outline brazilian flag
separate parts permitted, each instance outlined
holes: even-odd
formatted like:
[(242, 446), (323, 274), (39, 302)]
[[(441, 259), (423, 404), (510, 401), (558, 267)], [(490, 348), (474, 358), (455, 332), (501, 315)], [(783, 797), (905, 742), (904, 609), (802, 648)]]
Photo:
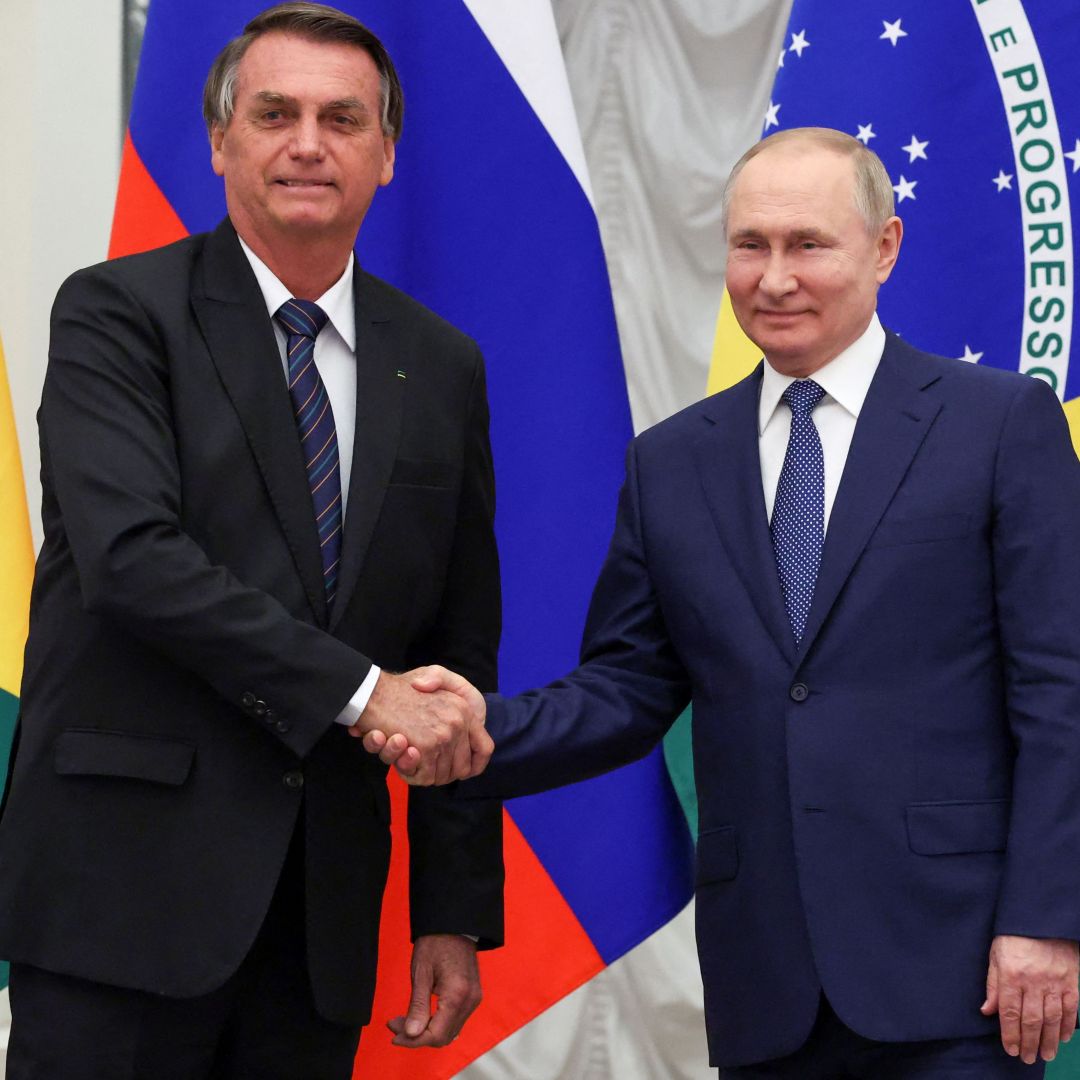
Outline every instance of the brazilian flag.
[[(27, 627), (30, 589), (33, 571), (33, 553), (21, 461), (16, 434), (3, 352), (0, 346), (0, 784), (5, 775), (18, 707), (18, 697)], [(0, 963), (0, 989), (7, 985), (7, 966)]]

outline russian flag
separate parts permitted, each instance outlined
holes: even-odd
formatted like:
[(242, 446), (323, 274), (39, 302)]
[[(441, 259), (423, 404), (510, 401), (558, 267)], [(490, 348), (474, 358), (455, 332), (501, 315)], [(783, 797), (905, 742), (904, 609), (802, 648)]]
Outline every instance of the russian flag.
[[(548, 0), (350, 0), (340, 6), (379, 33), (394, 58), (405, 89), (406, 115), (394, 182), (378, 194), (361, 232), (357, 255), (365, 268), (400, 287), (476, 338), (486, 357), (499, 497), (497, 527), (503, 570), (505, 630), (500, 660), (501, 689), (508, 694), (544, 683), (573, 667), (588, 599), (610, 535), (631, 423), (607, 273), (553, 15)], [(392, 1049), (381, 1022), (403, 1011), (408, 1001), (407, 858), (402, 787), (395, 789), (395, 851), (385, 910), (374, 1020), (363, 1039), (356, 1077), (442, 1078), (452, 1075), (661, 927), (685, 906), (692, 892), (692, 843), (660, 751), (633, 766), (574, 787), (506, 805), (507, 948), (481, 957), (485, 1001), (455, 1044), (441, 1052)], [(110, 255), (128, 254), (214, 227), (225, 213), (221, 182), (212, 174), (200, 107), (201, 86), (215, 54), (265, 5), (256, 0), (154, 0), (150, 8), (121, 173)]]

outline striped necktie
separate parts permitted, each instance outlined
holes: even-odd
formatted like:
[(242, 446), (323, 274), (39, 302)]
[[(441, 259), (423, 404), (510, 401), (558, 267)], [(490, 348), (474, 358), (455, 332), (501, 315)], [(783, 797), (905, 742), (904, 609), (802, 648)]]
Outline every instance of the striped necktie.
[(813, 596), (824, 542), (824, 470), (822, 444), (811, 414), (824, 395), (824, 389), (812, 379), (792, 382), (782, 394), (792, 413), (789, 440), (777, 487), (771, 524), (771, 532), (784, 601), (796, 643), (800, 644)]
[(314, 360), (315, 338), (327, 323), (327, 315), (312, 301), (290, 299), (279, 308), (275, 317), (287, 332), (288, 383), (306, 468), (320, 544), (327, 608), (331, 609), (335, 595), (341, 544), (342, 510), (338, 443), (332, 407)]

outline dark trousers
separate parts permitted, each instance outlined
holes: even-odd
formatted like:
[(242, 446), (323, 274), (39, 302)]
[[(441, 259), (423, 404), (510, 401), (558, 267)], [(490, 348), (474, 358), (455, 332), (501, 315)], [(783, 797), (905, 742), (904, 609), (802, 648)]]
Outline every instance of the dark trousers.
[(8, 1080), (251, 1080), (349, 1080), (361, 1028), (333, 1024), (317, 1014), (313, 1002), (305, 956), (303, 826), (301, 817), (269, 912), (253, 947), (235, 974), (220, 989), (193, 999), (176, 999), (99, 984), (18, 964), (10, 968), (10, 999), (13, 1019), (7, 1069)]
[(844, 1025), (823, 996), (816, 1022), (806, 1043), (794, 1053), (783, 1058), (750, 1066), (719, 1069), (720, 1080), (1011, 1080), (1040, 1080), (1045, 1072), (1042, 1061), (1029, 1066), (1004, 1052), (998, 1036), (903, 1043), (880, 1043), (860, 1036)]

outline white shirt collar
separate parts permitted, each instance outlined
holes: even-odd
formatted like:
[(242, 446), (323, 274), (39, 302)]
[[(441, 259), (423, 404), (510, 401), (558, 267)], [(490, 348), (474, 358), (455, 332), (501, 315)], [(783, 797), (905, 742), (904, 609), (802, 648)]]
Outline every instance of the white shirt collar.
[[(885, 346), (886, 336), (875, 311), (864, 333), (845, 350), (813, 374), (812, 378), (825, 390), (826, 394), (857, 419), (880, 361)], [(785, 390), (795, 379), (791, 376), (779, 373), (766, 360), (763, 367), (763, 377), (759, 399), (758, 432), (762, 434), (773, 416)]]
[[(353, 300), (353, 282), (355, 257), (351, 252), (345, 270), (341, 276), (316, 302), (326, 314), (330, 323), (341, 337), (351, 351), (356, 352), (355, 312)], [(240, 245), (252, 268), (271, 319), (283, 303), (292, 298), (288, 289), (238, 235)]]

